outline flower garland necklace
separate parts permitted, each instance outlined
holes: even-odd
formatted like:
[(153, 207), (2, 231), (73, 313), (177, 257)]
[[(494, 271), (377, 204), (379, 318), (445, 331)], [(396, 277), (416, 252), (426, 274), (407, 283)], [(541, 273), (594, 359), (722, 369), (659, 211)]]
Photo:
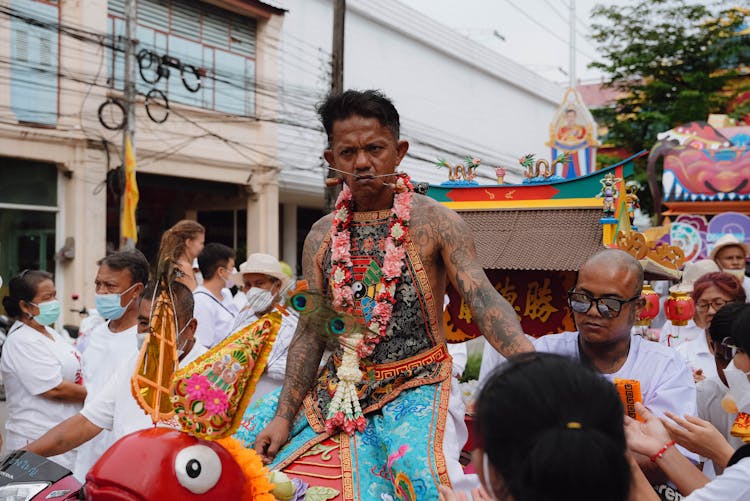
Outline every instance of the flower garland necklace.
[[(344, 351), (337, 375), (339, 381), (334, 396), (329, 405), (325, 429), (330, 433), (340, 429), (351, 435), (356, 431), (363, 432), (366, 424), (357, 395), (356, 385), (363, 378), (359, 365), (360, 359), (370, 356), (379, 342), (385, 338), (395, 302), (396, 286), (401, 275), (405, 256), (404, 244), (407, 236), (411, 213), (413, 193), (413, 186), (408, 175), (399, 172), (396, 179), (394, 201), (391, 213), (380, 282), (376, 289), (375, 305), (367, 325), (367, 332), (343, 335), (341, 341)], [(354, 313), (354, 295), (352, 286), (354, 282), (353, 265), (351, 259), (351, 237), (350, 228), (353, 217), (352, 191), (345, 184), (336, 202), (332, 227), (332, 268), (330, 277), (333, 295), (333, 306), (350, 314)]]

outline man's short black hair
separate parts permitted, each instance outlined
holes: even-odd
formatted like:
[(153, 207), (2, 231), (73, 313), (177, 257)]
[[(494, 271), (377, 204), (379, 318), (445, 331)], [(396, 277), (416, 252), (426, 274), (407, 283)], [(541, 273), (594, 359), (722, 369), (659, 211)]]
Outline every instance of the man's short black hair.
[(355, 115), (367, 118), (375, 118), (385, 127), (389, 129), (397, 142), (400, 136), (400, 122), (399, 115), (391, 100), (378, 90), (366, 90), (362, 91), (348, 90), (340, 94), (329, 95), (317, 108), (318, 113), (328, 138), (329, 147), (332, 143), (334, 122), (347, 119)]
[(232, 259), (236, 256), (234, 250), (227, 246), (219, 243), (210, 243), (205, 245), (198, 257), (198, 263), (201, 273), (205, 279), (211, 279), (220, 267), (227, 268), (229, 259)]
[(97, 262), (97, 266), (105, 265), (116, 271), (129, 270), (133, 284), (138, 283), (147, 284), (149, 280), (149, 263), (143, 254), (138, 249), (130, 249), (132, 250), (119, 251), (108, 255)]

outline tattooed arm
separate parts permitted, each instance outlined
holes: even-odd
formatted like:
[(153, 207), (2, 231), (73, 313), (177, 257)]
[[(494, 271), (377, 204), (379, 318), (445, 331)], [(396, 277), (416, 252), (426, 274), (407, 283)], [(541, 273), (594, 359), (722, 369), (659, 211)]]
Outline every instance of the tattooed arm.
[(490, 283), (477, 259), (473, 235), (465, 221), (453, 211), (437, 204), (434, 209), (437, 213), (431, 220), (435, 228), (434, 232), (441, 241), (441, 255), (449, 279), (471, 310), (474, 319), (483, 335), (494, 348), (506, 357), (519, 352), (533, 351), (533, 347), (524, 334), (514, 309)]
[[(325, 341), (307, 328), (304, 316), (300, 316), (297, 328), (288, 350), (285, 380), (281, 391), (275, 416), (267, 426), (258, 434), (254, 447), (265, 463), (271, 462), (280, 448), (286, 443), (294, 419), (315, 379), (320, 361), (325, 348)], [(315, 223), (306, 237), (302, 256), (303, 274), (311, 290), (320, 290), (322, 286), (315, 257), (331, 224), (331, 217), (327, 216)]]

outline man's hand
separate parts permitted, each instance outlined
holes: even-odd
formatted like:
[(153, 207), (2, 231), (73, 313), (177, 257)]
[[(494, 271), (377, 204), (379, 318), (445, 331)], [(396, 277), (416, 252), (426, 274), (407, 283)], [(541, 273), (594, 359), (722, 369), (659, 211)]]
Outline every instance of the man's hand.
[(275, 416), (269, 423), (257, 436), (254, 445), (254, 449), (261, 457), (264, 464), (268, 464), (272, 462), (281, 447), (287, 442), (291, 428), (291, 423), (283, 417)]
[(709, 422), (693, 416), (687, 416), (683, 419), (669, 412), (664, 413), (671, 421), (662, 418), (661, 421), (673, 440), (687, 449), (709, 459), (724, 468), (734, 452), (732, 447), (721, 433)]

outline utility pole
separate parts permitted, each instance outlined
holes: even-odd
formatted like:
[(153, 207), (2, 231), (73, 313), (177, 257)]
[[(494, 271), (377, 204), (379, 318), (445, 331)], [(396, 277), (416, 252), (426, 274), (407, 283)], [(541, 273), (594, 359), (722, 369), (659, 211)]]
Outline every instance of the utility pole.
[(576, 88), (577, 83), (576, 80), (576, 59), (575, 55), (576, 51), (576, 37), (575, 22), (576, 18), (575, 11), (575, 0), (570, 0), (569, 11), (570, 20), (569, 21), (570, 24), (569, 29), (570, 33), (569, 48), (569, 88)]
[[(344, 36), (346, 4), (346, 0), (333, 0), (333, 20), (332, 55), (331, 94), (339, 94), (343, 92), (344, 46)], [(331, 210), (334, 208), (336, 200), (341, 189), (340, 185), (333, 183), (333, 179), (338, 177), (337, 173), (329, 169), (326, 181), (326, 206)]]
[[(124, 163), (127, 139), (129, 139), (132, 147), (133, 155), (135, 158), (135, 145), (134, 141), (135, 125), (135, 98), (136, 92), (135, 88), (136, 72), (134, 61), (134, 57), (136, 40), (136, 5), (135, 0), (124, 0), (125, 27), (125, 51), (124, 55), (125, 63), (124, 88), (124, 99), (126, 111), (125, 124), (122, 137), (123, 167), (124, 169)], [(125, 239), (121, 237), (121, 250), (132, 249), (136, 246), (132, 239)], [(124, 209), (124, 196), (122, 196), (120, 202), (120, 221), (122, 221), (122, 216)]]

